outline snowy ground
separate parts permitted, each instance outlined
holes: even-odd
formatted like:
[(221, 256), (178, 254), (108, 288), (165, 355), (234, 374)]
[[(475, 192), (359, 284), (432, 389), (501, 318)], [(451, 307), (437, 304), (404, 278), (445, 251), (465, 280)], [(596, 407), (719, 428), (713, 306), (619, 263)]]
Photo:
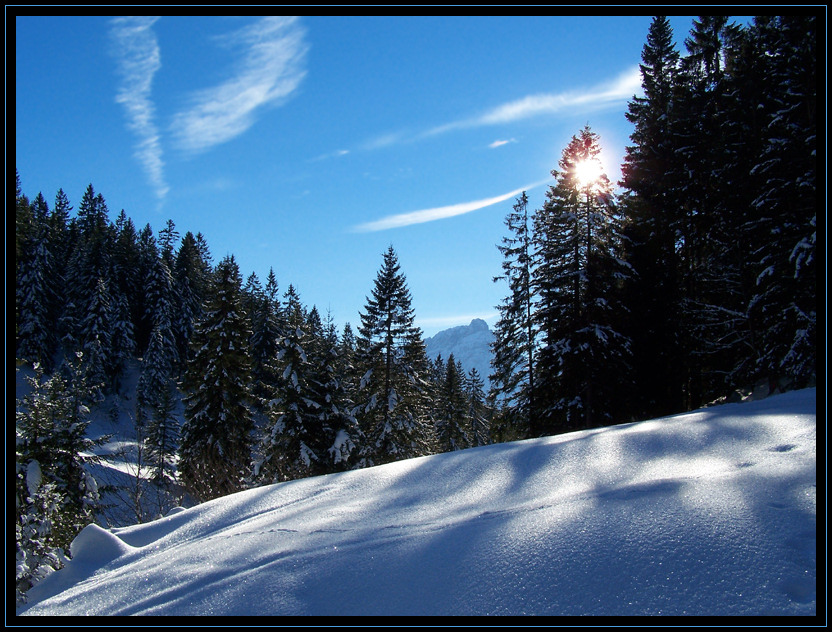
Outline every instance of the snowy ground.
[(258, 488), (173, 513), (154, 522), (109, 531), (90, 525), (73, 543), (71, 563), (31, 590), (27, 615), (816, 615), (816, 390), (810, 389), (745, 403), (724, 405), (662, 419), (415, 459), (379, 467)]

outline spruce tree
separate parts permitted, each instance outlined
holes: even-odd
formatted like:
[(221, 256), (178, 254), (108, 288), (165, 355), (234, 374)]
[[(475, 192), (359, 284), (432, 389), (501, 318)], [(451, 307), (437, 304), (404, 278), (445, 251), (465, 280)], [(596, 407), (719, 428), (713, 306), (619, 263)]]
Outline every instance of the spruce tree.
[(278, 378), (278, 369), (276, 364), (279, 340), (282, 333), (279, 322), (281, 306), (277, 295), (278, 291), (277, 282), (272, 268), (267, 281), (266, 288), (259, 293), (259, 298), (252, 305), (252, 333), (250, 343), (252, 360), (253, 392), (260, 408), (264, 408), (266, 399), (270, 396), (271, 391), (277, 386)]
[(57, 328), (56, 307), (58, 303), (59, 287), (56, 283), (56, 269), (47, 230), (46, 222), (41, 220), (33, 231), (33, 235), (26, 243), (26, 253), (17, 264), (16, 308), (18, 313), (17, 326), (18, 345), (17, 350), (17, 358), (39, 363), (44, 367), (51, 368), (53, 355), (57, 347), (57, 339), (55, 333)]
[(535, 217), (535, 240), (539, 262), (534, 279), (540, 297), (536, 317), (543, 337), (538, 363), (538, 395), (540, 413), (533, 418), (532, 436), (610, 423), (617, 413), (616, 389), (628, 369), (629, 340), (620, 332), (620, 310), (618, 286), (628, 273), (627, 266), (618, 256), (621, 248), (619, 221), (611, 193), (611, 185), (598, 160), (599, 138), (586, 126), (565, 148), (557, 170), (551, 172), (556, 180), (547, 193), (547, 201)]
[(179, 468), (183, 484), (198, 501), (205, 501), (244, 489), (249, 475), (253, 424), (250, 409), (250, 383), (251, 371), (247, 343), (250, 333), (248, 321), (242, 309), (241, 279), (238, 266), (232, 255), (218, 265), (215, 273), (212, 294), (207, 303), (203, 318), (197, 325), (192, 338), (193, 357), (183, 377), (185, 396), (185, 418), (181, 433)]
[(439, 416), (436, 420), (436, 432), (439, 451), (446, 452), (463, 449), (469, 446), (469, 425), (468, 421), (469, 403), (466, 395), (465, 382), (465, 374), (461, 364), (451, 354), (448, 359), (440, 396), (441, 405)]
[(127, 299), (117, 286), (114, 289), (115, 294), (111, 297), (109, 321), (110, 325), (110, 348), (108, 356), (106, 369), (109, 381), (110, 391), (118, 393), (121, 383), (121, 378), (127, 366), (134, 357), (135, 351), (135, 343), (133, 333), (133, 324)]
[[(66, 282), (67, 288), (67, 298), (66, 313), (62, 315), (62, 329), (65, 333), (64, 341), (69, 349), (81, 349), (91, 344), (98, 334), (105, 334), (101, 331), (90, 330), (95, 321), (90, 318), (92, 310), (96, 310), (95, 318), (103, 318), (103, 305), (109, 302), (109, 287), (112, 270), (111, 252), (114, 240), (107, 216), (108, 210), (102, 196), (95, 193), (93, 187), (88, 185), (80, 205), (77, 220), (77, 244), (68, 263)], [(104, 346), (95, 352), (103, 357), (107, 350)], [(88, 362), (93, 363), (98, 361), (88, 355)]]
[(159, 233), (159, 243), (160, 255), (169, 269), (173, 267), (174, 263), (174, 256), (175, 246), (178, 244), (180, 236), (172, 219), (168, 219), (164, 228)]
[(179, 438), (179, 422), (175, 414), (175, 387), (172, 381), (168, 381), (158, 394), (148, 421), (146, 434), (144, 438), (146, 457), (153, 482), (164, 488), (169, 488), (175, 480), (176, 474), (176, 455)]
[(109, 383), (107, 370), (110, 361), (111, 339), (111, 324), (110, 319), (112, 315), (108, 282), (105, 277), (100, 277), (97, 281), (87, 304), (86, 314), (81, 323), (78, 331), (80, 346), (84, 354), (86, 369), (90, 380), (95, 386), (94, 394), (99, 398), (103, 398), (104, 391), (103, 387)]
[(356, 363), (360, 377), (356, 398), (356, 412), (363, 438), (360, 464), (364, 466), (376, 465), (426, 454), (431, 448), (433, 436), (429, 421), (429, 405), (426, 394), (427, 361), (420, 329), (414, 325), (414, 316), (405, 276), (401, 273), (397, 255), (392, 246), (384, 253), (382, 266), (377, 275), (372, 292), (361, 315), (361, 325), (357, 342)]
[(178, 347), (175, 334), (174, 321), (174, 311), (177, 301), (174, 290), (173, 280), (168, 266), (163, 257), (160, 256), (150, 263), (149, 273), (144, 283), (145, 291), (144, 301), (145, 305), (145, 316), (143, 321), (151, 326), (151, 332), (144, 356), (151, 355), (150, 345), (156, 345), (152, 352), (157, 355), (162, 354), (167, 357), (154, 359), (157, 368), (163, 366), (167, 367), (168, 377), (175, 375), (175, 368), (179, 366)]
[[(319, 414), (323, 434), (322, 438), (326, 456), (324, 473), (347, 470), (351, 467), (356, 455), (360, 437), (357, 422), (352, 412), (354, 408), (351, 387), (353, 374), (352, 367), (352, 351), (355, 340), (339, 341), (333, 319), (329, 315), (325, 323), (321, 344), (314, 358), (315, 368), (319, 383), (318, 397), (321, 407)], [(345, 325), (345, 336), (352, 333)]]
[(685, 360), (681, 353), (679, 324), (681, 305), (680, 265), (676, 251), (676, 235), (673, 219), (677, 209), (672, 195), (677, 182), (670, 177), (677, 154), (671, 135), (671, 125), (674, 115), (673, 93), (680, 57), (673, 42), (673, 33), (666, 16), (657, 16), (651, 23), (643, 50), (641, 66), (643, 97), (633, 97), (628, 106), (627, 120), (633, 124), (632, 145), (628, 146), (622, 167), (622, 185), (626, 190), (621, 202), (624, 215), (625, 257), (635, 272), (628, 278), (625, 287), (629, 319), (627, 331), (633, 342), (633, 392), (629, 399), (631, 412), (638, 417), (652, 417), (679, 411), (683, 406), (683, 371)]
[(731, 199), (724, 173), (730, 160), (730, 150), (720, 127), (725, 111), (725, 86), (727, 45), (735, 36), (735, 27), (728, 23), (728, 16), (701, 16), (694, 24), (685, 43), (688, 54), (682, 59), (676, 83), (675, 112), (672, 130), (676, 147), (676, 169), (670, 172), (676, 184), (673, 197), (680, 212), (675, 219), (674, 226), (677, 236), (682, 294), (680, 319), (681, 326), (680, 347), (687, 358), (686, 393), (688, 407), (696, 407), (725, 392), (732, 352), (729, 335), (744, 328), (741, 306), (739, 271), (729, 253), (735, 242), (734, 210), (726, 205)]
[(506, 422), (516, 426), (516, 431), (524, 435), (533, 424), (532, 419), (536, 416), (535, 397), (535, 379), (536, 325), (533, 318), (535, 307), (535, 294), (532, 285), (532, 277), (535, 266), (531, 227), (532, 219), (529, 213), (527, 196), (524, 191), (506, 218), (505, 223), (509, 232), (498, 248), (504, 258), (502, 263), (503, 275), (494, 278), (495, 282), (503, 280), (508, 284), (509, 294), (497, 308), (500, 314), (495, 330), (492, 361), (493, 373), (491, 377), (493, 393), (505, 402), (507, 415)]
[[(93, 521), (99, 502), (98, 485), (86, 466), (99, 460), (91, 455), (100, 442), (88, 438), (90, 393), (101, 387), (89, 382), (82, 352), (76, 352), (76, 358), (64, 364), (61, 369), (46, 377), (38, 364), (33, 375), (27, 378), (31, 391), (16, 403), (16, 451), (18, 484), (25, 478), (26, 488), (17, 487), (18, 535), (31, 541), (35, 534), (33, 521), (40, 520), (38, 535), (40, 543), (36, 552), (43, 560), (48, 550), (57, 549), (67, 550), (72, 540), (85, 526)], [(36, 569), (29, 565), (30, 579)], [(47, 555), (46, 563), (52, 564), (54, 559)], [(27, 554), (22, 552), (18, 541), (18, 556)]]
[(466, 383), (466, 391), (468, 406), (467, 418), (469, 443), (471, 447), (478, 447), (489, 443), (489, 417), (483, 381), (476, 368), (471, 368)]
[(748, 228), (756, 285), (748, 307), (749, 316), (759, 334), (759, 355), (757, 359), (756, 376), (767, 378), (773, 390), (781, 380), (794, 388), (813, 384), (816, 378), (817, 308), (816, 247), (817, 237), (817, 126), (816, 115), (817, 83), (817, 21), (815, 16), (758, 17), (753, 29), (762, 54), (760, 62), (765, 71), (765, 86), (769, 99), (765, 104), (766, 123), (763, 149), (751, 173), (760, 180), (761, 186), (752, 205), (760, 214)]
[(309, 357), (314, 340), (308, 316), (294, 287), (290, 285), (284, 298), (286, 306), (286, 326), (284, 334), (280, 340), (277, 357), (278, 383), (269, 413), (270, 422), (262, 448), (263, 462), (260, 468), (260, 476), (268, 483), (296, 479), (319, 473), (323, 455), (318, 442), (322, 434), (318, 415), (321, 405), (316, 399), (316, 378)]
[(210, 279), (211, 266), (206, 254), (207, 250), (201, 249), (196, 238), (190, 231), (183, 238), (175, 260), (172, 272), (175, 302), (172, 326), (177, 346), (180, 373), (187, 363), (189, 356), (190, 342), (196, 322), (202, 317), (202, 305), (207, 296)]

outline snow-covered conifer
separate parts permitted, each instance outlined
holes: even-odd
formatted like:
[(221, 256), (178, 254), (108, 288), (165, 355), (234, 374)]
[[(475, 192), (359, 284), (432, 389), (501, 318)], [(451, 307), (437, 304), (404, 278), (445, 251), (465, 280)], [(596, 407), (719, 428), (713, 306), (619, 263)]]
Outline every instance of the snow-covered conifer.
[(599, 138), (586, 126), (565, 148), (557, 170), (551, 172), (556, 180), (547, 193), (547, 201), (535, 217), (535, 240), (539, 261), (533, 278), (540, 297), (535, 316), (543, 338), (537, 368), (537, 399), (540, 411), (533, 416), (530, 434), (534, 436), (609, 423), (617, 412), (614, 388), (626, 374), (629, 341), (619, 330), (620, 309), (617, 303), (617, 287), (627, 273), (627, 265), (619, 259), (620, 237), (617, 214), (612, 199), (612, 187), (599, 162)]
[(361, 454), (361, 465), (368, 466), (423, 455), (430, 451), (433, 439), (426, 380), (428, 364), (420, 329), (415, 326), (410, 293), (407, 287), (405, 275), (401, 273), (397, 255), (392, 246), (384, 253), (383, 264), (377, 275), (371, 297), (367, 299), (357, 342), (356, 365), (360, 379), (355, 400), (356, 408), (355, 414), (361, 428), (364, 442)]
[(242, 307), (241, 279), (238, 266), (232, 255), (217, 265), (212, 295), (208, 300), (203, 318), (198, 322), (192, 338), (193, 358), (187, 367), (181, 383), (185, 392), (185, 419), (181, 432), (179, 468), (183, 484), (194, 497), (203, 501), (243, 490), (249, 477), (253, 424), (250, 409), (250, 359), (248, 354), (249, 324)]

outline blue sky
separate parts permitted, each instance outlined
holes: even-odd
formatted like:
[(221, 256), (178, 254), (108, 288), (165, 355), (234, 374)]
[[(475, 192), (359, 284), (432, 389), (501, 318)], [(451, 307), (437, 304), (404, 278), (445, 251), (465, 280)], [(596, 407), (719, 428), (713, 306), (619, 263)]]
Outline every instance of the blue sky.
[[(40, 191), (51, 205), (60, 187), (76, 209), (88, 183), (106, 198), (112, 220), (123, 208), (139, 229), (149, 222), (156, 235), (171, 218), (179, 232), (203, 232), (216, 262), (233, 253), (245, 278), (254, 271), (263, 282), (273, 266), (282, 293), (293, 283), (306, 305), (356, 327), (388, 245), (394, 245), (411, 291), (417, 320), (426, 336), (480, 316), (493, 326), (496, 309), (507, 288), (490, 280), (501, 271), (497, 245), (505, 234), (503, 219), (522, 190), (527, 190), (532, 209), (539, 207), (564, 146), (587, 123), (600, 136), (607, 173), (615, 182), (631, 129), (624, 116), (627, 100), (640, 90), (638, 67), (651, 15), (622, 17), (214, 17), (16, 17), (16, 160), (23, 190), (31, 199)], [(693, 21), (691, 17), (672, 17), (680, 51)]]

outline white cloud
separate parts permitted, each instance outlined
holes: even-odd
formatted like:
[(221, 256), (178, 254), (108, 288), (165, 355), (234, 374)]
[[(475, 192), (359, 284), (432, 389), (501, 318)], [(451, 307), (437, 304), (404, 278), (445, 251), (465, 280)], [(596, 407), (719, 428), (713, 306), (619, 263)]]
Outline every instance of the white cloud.
[(350, 150), (342, 149), (323, 154), (309, 160), (311, 162), (315, 162), (329, 159), (342, 157), (350, 154)]
[(163, 199), (169, 190), (165, 180), (160, 136), (155, 123), (155, 109), (151, 96), (151, 87), (154, 75), (161, 67), (161, 58), (157, 40), (151, 28), (159, 17), (121, 17), (113, 20), (111, 30), (112, 54), (116, 60), (120, 82), (115, 100), (125, 108), (129, 129), (139, 138), (134, 154), (145, 170), (158, 198)]
[(355, 227), (353, 232), (374, 232), (434, 221), (468, 213), (477, 210), (496, 204), (537, 186), (544, 184), (547, 180), (514, 190), (508, 193), (490, 198), (427, 209), (389, 216), (375, 221), (362, 224)]
[(576, 107), (587, 108), (592, 107), (597, 108), (627, 100), (637, 93), (641, 87), (641, 74), (638, 67), (633, 67), (613, 80), (588, 89), (551, 94), (532, 95), (499, 106), (479, 116), (438, 126), (426, 132), (424, 136), (431, 136), (458, 129), (477, 127), (508, 123), (543, 114), (556, 114)]
[(235, 47), (241, 47), (244, 52), (233, 77), (219, 85), (193, 93), (190, 108), (175, 116), (172, 128), (178, 147), (189, 152), (199, 152), (228, 141), (247, 131), (256, 122), (258, 113), (263, 107), (281, 104), (296, 91), (305, 75), (304, 63), (307, 47), (304, 38), (305, 32), (296, 17), (272, 16), (263, 18), (254, 24), (230, 34), (226, 40)]
[[(539, 115), (563, 113), (580, 107), (582, 111), (601, 108), (626, 101), (641, 91), (641, 73), (639, 67), (634, 66), (613, 79), (590, 88), (551, 94), (532, 95), (500, 105), (481, 115), (441, 125), (418, 134), (410, 134), (404, 131), (392, 132), (367, 141), (360, 148), (366, 151), (374, 150), (443, 134), (451, 131), (509, 123)], [(490, 144), (488, 148), (495, 148), (517, 140), (510, 138), (497, 140)]]

